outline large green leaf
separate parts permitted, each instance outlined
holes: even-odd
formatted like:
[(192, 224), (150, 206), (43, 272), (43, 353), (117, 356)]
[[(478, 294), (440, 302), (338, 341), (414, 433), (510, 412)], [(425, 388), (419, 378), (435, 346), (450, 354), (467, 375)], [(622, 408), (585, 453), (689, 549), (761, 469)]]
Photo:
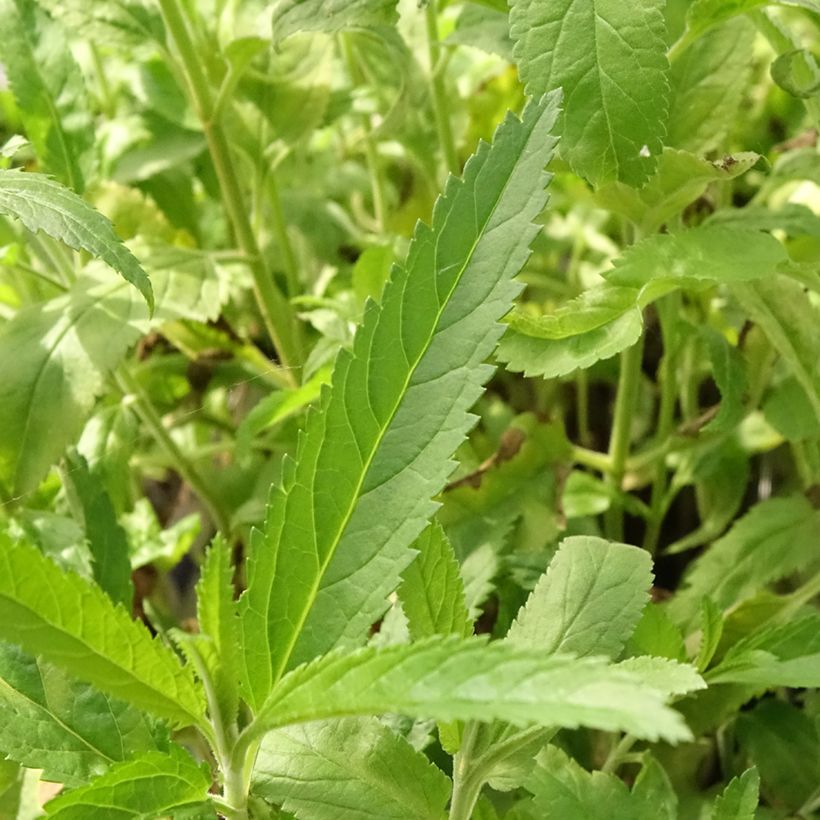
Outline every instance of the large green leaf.
[(203, 698), (190, 673), (170, 650), (151, 636), (143, 624), (132, 620), (124, 608), (114, 605), (99, 587), (74, 574), (65, 573), (37, 550), (23, 543), (12, 544), (6, 535), (0, 534), (0, 638), (18, 644), (24, 649), (64, 669), (72, 675), (95, 686), (103, 692), (182, 726), (199, 722), (204, 712)]
[(809, 399), (816, 413), (820, 418), (820, 370), (817, 359), (820, 348), (820, 309), (807, 295), (803, 287), (797, 282), (782, 276), (763, 281), (734, 286), (733, 291), (741, 305), (753, 321), (759, 325), (774, 347), (787, 363)]
[(106, 377), (143, 333), (165, 320), (187, 318), (204, 320), (216, 318), (224, 297), (216, 273), (207, 258), (195, 252), (171, 249), (148, 256), (157, 295), (157, 309), (150, 320), (146, 305), (129, 285), (119, 280), (111, 280), (101, 266), (91, 266), (66, 294), (21, 310), (0, 329), (0, 417), (0, 477), (16, 495), (33, 490), (63, 451), (80, 433), (97, 396), (103, 391)]
[(116, 234), (110, 221), (72, 191), (51, 178), (39, 174), (0, 170), (0, 213), (19, 219), (27, 229), (33, 232), (41, 231), (77, 250), (84, 250), (107, 263), (140, 291), (152, 311), (154, 306), (154, 295), (150, 280), (138, 261)]
[(18, 109), (27, 135), (35, 149), (45, 171), (53, 174), (77, 193), (82, 193), (88, 153), (94, 142), (94, 126), (88, 107), (82, 75), (69, 49), (65, 32), (32, 0), (0, 0), (0, 60), (18, 105)]
[(272, 731), (264, 737), (254, 768), (252, 790), (302, 820), (333, 820), (342, 816), (376, 820), (437, 820), (442, 817), (452, 788), (449, 779), (423, 755), (376, 718), (348, 718), (340, 720), (309, 723)]
[[(144, 820), (168, 816), (181, 816), (182, 812), (205, 803), (211, 782), (206, 764), (198, 764), (180, 746), (172, 745), (169, 752), (149, 752), (114, 766), (90, 784), (73, 790), (50, 801), (45, 808), (48, 817), (60, 820), (112, 820), (116, 818), (130, 818)], [(199, 816), (205, 816), (203, 804)]]
[(156, 748), (156, 740), (151, 726), (146, 717), (132, 707), (111, 699), (82, 683), (68, 677), (58, 668), (28, 656), (12, 644), (0, 644), (0, 752), (26, 766), (43, 769), (43, 778), (73, 786), (80, 785), (101, 774), (112, 764), (138, 753)]
[(694, 564), (684, 580), (684, 584), (668, 605), (668, 611), (680, 624), (689, 625), (699, 612), (701, 599), (707, 595), (722, 609), (726, 609), (770, 583), (786, 576), (816, 559), (816, 537), (820, 521), (820, 514), (802, 495), (789, 498), (776, 498), (761, 502), (736, 522), (726, 535), (714, 543)]
[(517, 645), (540, 650), (548, 654), (563, 653), (617, 657), (640, 619), (642, 611), (649, 599), (649, 592), (652, 582), (652, 562), (648, 553), (636, 547), (610, 542), (590, 535), (565, 538), (547, 570), (541, 578), (507, 634), (507, 639)]
[(620, 0), (512, 0), (510, 15), (510, 34), (515, 43), (514, 55), (527, 92), (536, 95), (562, 86), (565, 91), (561, 152), (575, 171), (597, 185), (615, 180), (638, 187), (652, 172), (662, 149), (669, 92), (663, 0), (646, 0), (640, 3), (625, 3)]
[(673, 64), (670, 78), (672, 89), (667, 144), (702, 155), (725, 149), (751, 76), (755, 27), (747, 19), (737, 18), (712, 29), (686, 50)]
[(463, 181), (451, 177), (433, 212), (433, 228), (419, 224), (404, 267), (395, 269), (380, 305), (370, 302), (351, 353), (341, 352), (320, 409), (310, 417), (295, 460), (285, 467), (284, 489), (274, 491), (264, 532), (254, 539), (250, 556), (248, 589), (241, 602), (248, 698), (258, 706), (285, 670), (337, 646), (362, 643), (413, 554), (407, 549), (437, 507), (430, 499), (441, 490), (453, 466), (449, 458), (475, 420), (468, 412), (493, 369), (484, 363), (503, 329), (497, 320), (508, 311), (519, 286), (512, 281), (529, 255), (529, 244), (537, 230), (532, 221), (546, 204), (544, 167), (555, 146), (550, 134), (557, 113), (558, 97), (554, 93), (528, 105), (521, 121), (510, 114), (498, 129), (492, 147), (483, 142), (466, 166)]
[(397, 21), (396, 0), (278, 0), (273, 9), (273, 30), (274, 38), (277, 42), (294, 33), (302, 31), (333, 33), (347, 27), (371, 27), (392, 25)]
[(418, 639), (437, 634), (442, 635), (454, 634), (466, 636), (472, 633), (472, 625), (468, 613), (460, 568), (452, 547), (440, 524), (434, 521), (421, 535), (413, 545), (420, 552), (402, 574), (402, 582), (398, 592), (408, 623), (411, 636)]
[(547, 657), (543, 652), (521, 649), (508, 642), (488, 643), (480, 638), (435, 638), (408, 645), (399, 645), (381, 649), (368, 648), (348, 653), (334, 652), (289, 672), (277, 685), (260, 710), (251, 734), (270, 728), (327, 718), (392, 712), (440, 720), (504, 720), (519, 726), (530, 725), (575, 727), (582, 725), (611, 730), (623, 729), (641, 737), (679, 740), (690, 736), (678, 713), (663, 704), (672, 690), (680, 692), (703, 687), (693, 668), (666, 661), (666, 668), (636, 669), (608, 664), (602, 658)]

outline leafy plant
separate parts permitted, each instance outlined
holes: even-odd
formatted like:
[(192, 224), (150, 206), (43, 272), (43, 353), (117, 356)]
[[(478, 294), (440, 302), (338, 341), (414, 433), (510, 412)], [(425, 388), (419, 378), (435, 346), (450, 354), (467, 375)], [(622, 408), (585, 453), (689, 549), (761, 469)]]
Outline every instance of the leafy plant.
[(314, 2), (183, 3), (178, 0), (0, 0), (0, 600), (0, 817), (444, 818), (811, 817), (820, 804), (818, 561), (814, 544), (820, 517), (818, 74), (812, 51), (820, 17), (814, 2), (609, 2)]

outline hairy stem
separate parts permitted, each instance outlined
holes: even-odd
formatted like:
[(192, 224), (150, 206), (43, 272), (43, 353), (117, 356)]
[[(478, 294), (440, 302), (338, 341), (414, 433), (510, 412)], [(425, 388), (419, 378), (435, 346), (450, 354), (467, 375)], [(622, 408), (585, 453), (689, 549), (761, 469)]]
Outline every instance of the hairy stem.
[[(254, 234), (237, 176), (226, 135), (215, 112), (211, 88), (199, 58), (179, 0), (159, 0), (164, 21), (178, 51), (195, 109), (200, 119), (217, 175), (225, 209), (241, 250), (249, 259), (255, 297), (266, 328), (276, 348), (281, 363), (287, 368), (299, 368), (303, 358), (300, 327), (289, 303), (275, 282), (261, 252)], [(291, 381), (295, 384), (297, 379), (291, 374)]]
[(483, 784), (473, 764), (473, 751), (478, 735), (478, 723), (468, 723), (465, 728), (461, 746), (454, 759), (453, 772), (453, 789), (449, 815), (449, 820), (469, 820), (479, 796)]
[(426, 10), (426, 21), (428, 49), (431, 77), (431, 92), (435, 118), (442, 152), (447, 170), (454, 175), (459, 175), (461, 171), (451, 125), (448, 112), (447, 97), (443, 74), (442, 51), (438, 33), (438, 0), (429, 0)]
[[(621, 354), (620, 369), (613, 424), (610, 441), (609, 454), (611, 462), (608, 478), (609, 483), (617, 492), (621, 492), (629, 450), (631, 426), (636, 404), (640, 379), (644, 343), (642, 335), (638, 342)], [(614, 498), (606, 517), (606, 535), (612, 540), (623, 540), (623, 509), (621, 503)]]

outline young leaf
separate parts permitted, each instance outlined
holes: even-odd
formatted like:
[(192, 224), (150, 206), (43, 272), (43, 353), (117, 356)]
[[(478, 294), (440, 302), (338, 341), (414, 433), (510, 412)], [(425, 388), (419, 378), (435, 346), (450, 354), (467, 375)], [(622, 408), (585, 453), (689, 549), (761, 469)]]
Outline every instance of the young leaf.
[(274, 4), (272, 21), (274, 42), (280, 41), (293, 33), (311, 31), (331, 34), (350, 27), (365, 28), (394, 25), (398, 18), (396, 7), (396, 0), (279, 0)]
[(703, 686), (690, 667), (672, 664), (665, 670), (654, 670), (649, 684), (642, 682), (641, 671), (606, 664), (601, 658), (548, 657), (541, 651), (522, 650), (507, 642), (488, 643), (478, 638), (438, 638), (377, 650), (369, 648), (348, 653), (335, 652), (295, 669), (281, 680), (258, 712), (253, 733), (290, 724), (337, 717), (393, 712), (443, 721), (462, 720), (503, 720), (519, 726), (528, 725), (575, 727), (580, 725), (630, 732), (641, 737), (681, 740), (690, 735), (676, 712), (662, 705), (669, 691)]
[(654, 174), (642, 188), (638, 189), (617, 182), (601, 187), (596, 194), (596, 201), (600, 206), (629, 218), (644, 236), (654, 234), (666, 223), (677, 216), (686, 206), (698, 199), (707, 189), (710, 184), (729, 181), (740, 176), (753, 167), (760, 160), (760, 155), (750, 152), (738, 153), (713, 162), (685, 151), (665, 148), (660, 158)]
[(437, 507), (430, 499), (441, 490), (453, 466), (449, 458), (475, 420), (468, 412), (492, 370), (484, 362), (502, 332), (497, 320), (508, 311), (518, 287), (512, 280), (529, 255), (528, 245), (538, 229), (531, 222), (545, 206), (546, 165), (555, 143), (549, 135), (557, 114), (558, 98), (554, 93), (528, 105), (521, 120), (509, 115), (499, 128), (492, 146), (483, 143), (466, 166), (463, 180), (451, 179), (434, 209), (432, 228), (418, 226), (405, 268), (396, 268), (379, 305), (369, 304), (351, 353), (341, 352), (320, 410), (310, 417), (294, 463), (285, 469), (284, 489), (273, 494), (264, 534), (254, 539), (249, 565), (248, 589), (240, 602), (248, 697), (257, 706), (286, 669), (340, 645), (361, 643), (374, 620), (385, 610), (385, 596), (398, 585), (399, 574), (413, 556), (407, 549)]
[(117, 520), (115, 511), (100, 479), (92, 474), (85, 459), (75, 452), (68, 454), (66, 459), (67, 469), (65, 474), (70, 485), (70, 491), (76, 494), (82, 513), (86, 537), (91, 555), (94, 578), (99, 585), (111, 598), (114, 603), (121, 603), (127, 609), (131, 608), (134, 593), (131, 581), (131, 567), (127, 537)]
[(437, 635), (455, 634), (464, 637), (472, 633), (472, 624), (468, 614), (460, 568), (449, 540), (438, 522), (433, 521), (413, 545), (420, 552), (402, 574), (402, 582), (398, 592), (409, 626), (411, 636), (416, 639)]
[(782, 276), (776, 279), (733, 286), (733, 292), (751, 319), (759, 325), (775, 348), (788, 364), (810, 401), (816, 413), (820, 418), (820, 370), (817, 366), (817, 352), (820, 348), (820, 310), (807, 296), (801, 285)]
[(759, 790), (760, 778), (756, 768), (752, 767), (739, 776), (732, 779), (719, 796), (715, 799), (710, 820), (754, 820), (756, 810), (759, 800)]
[(507, 634), (507, 639), (517, 645), (540, 650), (547, 654), (570, 653), (581, 656), (590, 655), (617, 657), (635, 627), (648, 600), (652, 579), (652, 560), (645, 550), (589, 536), (574, 536), (563, 540), (547, 571), (541, 578)]
[(673, 63), (670, 78), (672, 91), (667, 139), (668, 145), (702, 155), (725, 149), (751, 76), (755, 27), (748, 19), (738, 18), (712, 29), (691, 46)]
[(651, 175), (662, 149), (669, 95), (665, 26), (662, 0), (651, 0), (638, 4), (607, 0), (512, 0), (510, 14), (510, 33), (515, 44), (513, 53), (528, 94), (537, 95), (562, 86), (566, 92), (561, 151), (575, 172), (597, 185), (616, 180), (638, 187)]
[(156, 749), (157, 742), (148, 719), (134, 708), (108, 698), (87, 685), (71, 679), (57, 668), (28, 656), (10, 644), (0, 643), (0, 750), (10, 758), (28, 767), (43, 768), (43, 778), (76, 787), (101, 774), (112, 764), (144, 751)]
[(107, 772), (89, 784), (54, 798), (45, 806), (47, 817), (62, 820), (110, 820), (115, 817), (154, 818), (166, 816), (180, 816), (183, 811), (193, 809), (206, 801), (211, 780), (205, 764), (197, 764), (186, 751), (176, 745), (171, 745), (168, 752), (148, 752), (111, 767)]
[(201, 576), (196, 588), (198, 617), (200, 632), (206, 639), (199, 646), (214, 684), (223, 719), (233, 721), (237, 712), (239, 697), (238, 684), (239, 652), (238, 640), (239, 636), (235, 602), (233, 598), (233, 570), (230, 548), (222, 536), (218, 534), (207, 551)]
[(703, 333), (709, 358), (712, 366), (712, 374), (721, 395), (721, 400), (718, 413), (703, 429), (712, 432), (724, 432), (733, 429), (745, 414), (743, 404), (747, 387), (747, 380), (743, 357), (737, 349), (729, 344), (725, 337), (713, 330), (704, 327)]
[(812, 560), (817, 530), (820, 525), (820, 514), (802, 495), (789, 498), (775, 498), (761, 502), (736, 522), (726, 535), (717, 541), (695, 562), (682, 587), (668, 605), (668, 611), (680, 624), (688, 625), (696, 615), (703, 597), (708, 595), (722, 611), (771, 582), (787, 576)]
[(28, 652), (38, 655), (105, 693), (165, 719), (179, 727), (199, 723), (205, 710), (202, 696), (188, 669), (182, 667), (173, 653), (156, 639), (152, 639), (144, 625), (131, 620), (125, 609), (114, 605), (102, 590), (77, 575), (65, 573), (37, 550), (23, 543), (12, 544), (8, 537), (0, 532), (0, 638), (16, 643)]
[(117, 236), (110, 221), (73, 192), (56, 181), (40, 174), (0, 169), (0, 213), (20, 220), (27, 229), (35, 233), (41, 231), (77, 250), (84, 250), (102, 260), (138, 289), (153, 312), (154, 296), (150, 280), (138, 261)]
[(223, 299), (216, 274), (198, 253), (176, 250), (150, 257), (159, 305), (149, 321), (147, 306), (126, 282), (114, 280), (92, 265), (65, 295), (23, 309), (0, 328), (0, 415), (5, 421), (0, 427), (0, 480), (7, 481), (10, 491), (16, 494), (32, 491), (68, 445), (77, 438), (97, 396), (103, 391), (106, 377), (143, 333), (165, 320), (183, 318), (206, 320), (216, 316)]
[(722, 613), (709, 596), (702, 599), (700, 622), (701, 626), (701, 638), (695, 665), (699, 672), (703, 673), (708, 667), (719, 645), (723, 632), (724, 623)]
[(28, 137), (33, 145), (45, 171), (51, 173), (79, 194), (84, 190), (84, 165), (94, 141), (94, 124), (88, 111), (82, 75), (69, 49), (65, 32), (32, 0), (0, 0), (0, 57)]
[(451, 789), (450, 779), (404, 739), (375, 718), (347, 718), (339, 720), (314, 722), (273, 731), (266, 735), (261, 745), (253, 773), (252, 791), (300, 818), (315, 820), (331, 820), (343, 816), (381, 820), (430, 820), (443, 817)]

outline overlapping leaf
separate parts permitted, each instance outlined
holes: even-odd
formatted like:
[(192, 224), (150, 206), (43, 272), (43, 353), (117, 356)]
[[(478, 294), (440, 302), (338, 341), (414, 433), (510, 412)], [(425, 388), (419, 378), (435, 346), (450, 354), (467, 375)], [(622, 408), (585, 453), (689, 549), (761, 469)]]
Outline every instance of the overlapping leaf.
[(433, 212), (433, 227), (418, 226), (405, 267), (395, 270), (379, 306), (370, 302), (351, 354), (341, 353), (319, 412), (311, 415), (294, 464), (286, 465), (283, 491), (274, 492), (264, 533), (254, 538), (249, 567), (249, 584), (241, 603), (248, 697), (257, 706), (286, 669), (337, 646), (362, 643), (369, 627), (385, 609), (385, 596), (399, 584), (399, 574), (413, 556), (407, 549), (436, 508), (430, 499), (441, 490), (453, 466), (449, 458), (475, 420), (467, 413), (492, 370), (484, 362), (502, 332), (497, 320), (507, 312), (519, 287), (512, 281), (529, 254), (529, 244), (537, 229), (531, 222), (545, 206), (547, 174), (543, 170), (555, 144), (549, 135), (557, 113), (558, 96), (550, 94), (528, 106), (521, 121), (510, 115), (498, 129), (492, 146), (483, 143), (465, 168), (463, 180), (451, 179)]

